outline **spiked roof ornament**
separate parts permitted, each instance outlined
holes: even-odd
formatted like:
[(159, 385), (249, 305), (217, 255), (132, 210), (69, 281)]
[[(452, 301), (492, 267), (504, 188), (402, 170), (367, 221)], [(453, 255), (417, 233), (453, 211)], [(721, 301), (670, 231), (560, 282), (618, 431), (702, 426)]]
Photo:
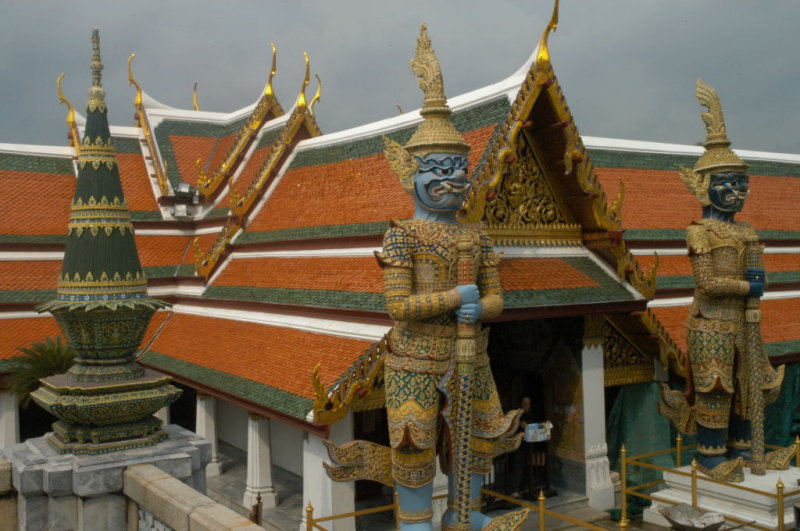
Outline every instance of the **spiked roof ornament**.
[(131, 307), (144, 305), (153, 308), (163, 307), (164, 303), (147, 297), (145, 276), (138, 257), (131, 219), (123, 192), (114, 148), (109, 128), (101, 78), (102, 64), (99, 45), (99, 30), (93, 29), (91, 38), (93, 51), (91, 64), (92, 84), (88, 94), (86, 127), (78, 158), (78, 178), (72, 203), (62, 270), (58, 280), (57, 298), (40, 306), (39, 311), (62, 310), (80, 308), (87, 310), (102, 307), (114, 309), (119, 306)]

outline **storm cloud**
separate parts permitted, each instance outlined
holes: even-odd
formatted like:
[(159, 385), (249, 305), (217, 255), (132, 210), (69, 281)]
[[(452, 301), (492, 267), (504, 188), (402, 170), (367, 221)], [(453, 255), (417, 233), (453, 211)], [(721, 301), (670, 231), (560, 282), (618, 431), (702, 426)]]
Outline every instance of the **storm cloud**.
[[(104, 79), (112, 124), (133, 125), (133, 90), (127, 83), (126, 59), (135, 50), (134, 73), (146, 92), (166, 105), (191, 109), (193, 83), (197, 80), (201, 109), (228, 112), (252, 103), (259, 97), (268, 73), (271, 41), (278, 46), (278, 72), (274, 85), (285, 109), (295, 100), (303, 75), (303, 51), (309, 51), (312, 70), (323, 79), (323, 99), (317, 107), (319, 124), (327, 133), (385, 118), (420, 105), (422, 98), (409, 67), (420, 22), (426, 22), (442, 65), (447, 95), (453, 96), (503, 79), (518, 69), (532, 52), (552, 12), (550, 1), (494, 0), (426, 1), (235, 1), (141, 0), (133, 2), (4, 1), (0, 38), (0, 143), (66, 144), (65, 109), (56, 102), (55, 78), (65, 71), (64, 91), (78, 109), (84, 108), (89, 81), (90, 31), (95, 25), (101, 29)], [(796, 22), (800, 17), (800, 2), (789, 0), (562, 0), (559, 30), (550, 37), (552, 61), (581, 133), (587, 135), (692, 144), (705, 138), (694, 95), (695, 78), (700, 77), (720, 91), (734, 148), (800, 153), (800, 76)]]

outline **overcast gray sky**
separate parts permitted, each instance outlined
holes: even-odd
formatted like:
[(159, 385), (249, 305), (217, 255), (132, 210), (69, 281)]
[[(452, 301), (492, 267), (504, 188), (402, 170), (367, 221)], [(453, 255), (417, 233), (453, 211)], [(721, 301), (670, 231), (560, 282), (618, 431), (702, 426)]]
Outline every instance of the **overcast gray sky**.
[[(317, 108), (322, 131), (331, 132), (395, 115), (397, 102), (407, 111), (420, 106), (421, 96), (409, 67), (420, 22), (426, 21), (443, 68), (446, 92), (450, 97), (497, 81), (513, 73), (532, 52), (551, 13), (552, 0), (405, 0), (398, 2), (355, 0), (317, 1), (240, 0), (214, 1), (173, 0), (122, 2), (31, 0), (4, 0), (0, 18), (0, 143), (65, 144), (64, 108), (56, 102), (55, 77), (65, 71), (64, 91), (78, 109), (84, 108), (89, 81), (90, 31), (93, 26), (101, 28), (104, 79), (112, 124), (133, 125), (133, 89), (127, 85), (126, 60), (131, 51), (137, 52), (133, 71), (147, 93), (168, 105), (190, 109), (193, 82), (198, 80), (200, 105), (205, 110), (229, 112), (257, 100), (269, 69), (271, 40), (278, 46), (276, 93), (286, 109), (294, 102), (302, 77), (302, 52), (308, 50), (312, 69), (323, 78), (324, 94)], [(734, 148), (800, 153), (800, 71), (798, 67), (800, 4), (797, 0), (562, 0), (559, 30), (549, 39), (554, 66), (581, 133), (587, 135), (692, 144), (704, 138), (694, 94), (695, 79), (699, 76), (719, 90)]]

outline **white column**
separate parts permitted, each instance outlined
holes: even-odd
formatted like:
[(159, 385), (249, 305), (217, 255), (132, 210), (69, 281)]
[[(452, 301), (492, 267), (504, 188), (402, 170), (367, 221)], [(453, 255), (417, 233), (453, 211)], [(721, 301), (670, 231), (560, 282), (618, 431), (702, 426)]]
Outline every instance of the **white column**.
[(269, 430), (269, 419), (249, 413), (248, 418), (247, 480), (243, 500), (243, 505), (248, 510), (257, 503), (257, 499), (260, 494), (262, 509), (269, 509), (277, 507), (277, 495), (272, 484), (272, 466)]
[(584, 421), (584, 441), (586, 473), (586, 490), (590, 506), (602, 510), (614, 508), (614, 489), (610, 474), (609, 462), (607, 456), (603, 341), (604, 320), (602, 316), (586, 316), (584, 346), (582, 352), (582, 374)]
[(165, 406), (157, 411), (154, 416), (162, 421), (162, 425), (167, 425), (171, 423), (171, 419), (170, 408), (169, 406)]
[[(301, 531), (306, 530), (305, 509), (309, 501), (314, 509), (314, 516), (319, 517), (346, 513), (355, 511), (355, 487), (354, 482), (334, 482), (327, 475), (323, 467), (323, 462), (329, 462), (327, 451), (322, 442), (322, 438), (314, 434), (306, 433), (304, 439), (303, 468), (303, 499)], [(339, 445), (353, 440), (353, 423), (352, 414), (348, 414), (345, 418), (335, 423), (331, 428), (329, 436), (330, 440)], [(325, 526), (334, 531), (355, 531), (355, 518), (347, 518), (333, 521), (331, 526)]]
[(196, 433), (210, 442), (211, 448), (211, 461), (206, 468), (206, 477), (213, 477), (221, 475), (221, 467), (218, 454), (218, 444), (216, 418), (216, 399), (210, 396), (198, 393), (197, 396), (196, 421)]
[(4, 448), (19, 443), (19, 416), (18, 399), (16, 394), (10, 391), (0, 391), (0, 448)]

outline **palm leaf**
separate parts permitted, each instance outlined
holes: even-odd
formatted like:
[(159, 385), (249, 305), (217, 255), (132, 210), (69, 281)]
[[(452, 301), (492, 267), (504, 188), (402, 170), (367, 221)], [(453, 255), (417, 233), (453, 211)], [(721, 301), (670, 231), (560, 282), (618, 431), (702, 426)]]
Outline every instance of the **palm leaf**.
[(73, 363), (75, 353), (71, 346), (59, 336), (54, 339), (47, 336), (44, 341), (32, 343), (29, 347), (19, 347), (18, 351), (22, 354), (11, 359), (10, 375), (8, 381), (10, 390), (19, 396), (23, 407), (27, 407), (30, 400), (30, 393), (40, 386), (39, 380), (46, 377), (67, 372)]

